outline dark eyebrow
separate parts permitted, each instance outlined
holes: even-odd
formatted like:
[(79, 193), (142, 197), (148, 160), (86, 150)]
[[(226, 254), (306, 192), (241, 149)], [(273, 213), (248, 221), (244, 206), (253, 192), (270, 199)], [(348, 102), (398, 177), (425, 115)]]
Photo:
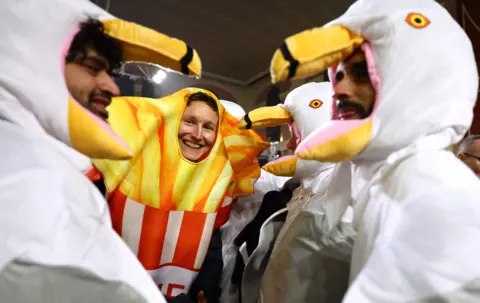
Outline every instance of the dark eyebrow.
[(345, 64), (349, 62), (356, 54), (360, 52), (360, 48), (356, 48), (347, 58), (342, 61), (345, 63)]
[(368, 71), (368, 66), (366, 60), (358, 62), (351, 63), (351, 69), (355, 69), (357, 72), (360, 68), (360, 70), (364, 70)]
[(93, 56), (88, 56), (82, 61), (91, 61), (98, 66), (99, 69), (107, 69), (107, 68), (109, 65), (107, 61), (99, 57)]

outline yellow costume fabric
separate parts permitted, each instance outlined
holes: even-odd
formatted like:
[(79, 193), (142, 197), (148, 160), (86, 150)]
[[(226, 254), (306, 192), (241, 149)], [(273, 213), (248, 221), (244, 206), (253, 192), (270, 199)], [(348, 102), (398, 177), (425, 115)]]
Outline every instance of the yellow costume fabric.
[[(257, 159), (261, 152), (268, 147), (268, 143), (254, 131), (238, 129), (238, 119), (227, 113), (216, 97), (206, 90), (188, 88), (158, 100), (138, 97), (124, 97), (115, 99), (109, 108), (110, 118), (109, 122), (113, 129), (130, 147), (134, 155), (133, 159), (124, 161), (94, 160), (95, 167), (102, 173), (109, 195), (109, 202), (112, 216), (113, 226), (132, 249), (166, 295), (173, 298), (179, 292), (186, 292), (201, 267), (213, 229), (220, 227), (228, 219), (230, 204), (235, 197), (253, 193), (253, 184), (260, 174), (260, 168)], [(196, 163), (187, 160), (181, 154), (178, 142), (178, 128), (189, 95), (200, 91), (208, 94), (216, 100), (219, 111), (219, 124), (215, 143), (206, 158)]]

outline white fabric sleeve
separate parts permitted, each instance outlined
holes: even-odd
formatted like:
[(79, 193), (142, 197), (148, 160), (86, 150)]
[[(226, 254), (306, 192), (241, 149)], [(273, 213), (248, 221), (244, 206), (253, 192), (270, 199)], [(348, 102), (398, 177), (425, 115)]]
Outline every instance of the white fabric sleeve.
[(0, 273), (0, 292), (2, 301), (12, 303), (43, 303), (58, 302), (81, 303), (87, 302), (92, 303), (147, 303), (148, 301), (136, 290), (124, 282), (120, 281), (110, 281), (103, 279), (91, 272), (80, 269), (76, 267), (58, 266), (50, 266), (24, 261), (17, 259), (8, 264)]
[[(27, 166), (24, 171), (0, 175), (0, 298), (6, 298), (11, 291), (12, 298), (17, 297), (26, 299), (6, 302), (81, 302), (85, 296), (92, 296), (86, 302), (132, 302), (128, 298), (141, 302), (166, 302), (159, 289), (134, 255), (112, 228), (107, 204), (93, 184), (80, 173), (76, 174), (55, 175), (55, 171), (39, 169), (31, 169)], [(87, 294), (82, 290), (92, 283), (105, 286), (104, 289), (112, 289), (111, 293), (98, 289)], [(52, 300), (41, 301), (46, 290), (52, 294)], [(31, 293), (43, 296), (38, 298), (27, 296)], [(125, 294), (125, 301), (119, 300)], [(65, 287), (65, 292), (59, 289)]]
[[(352, 283), (344, 299), (348, 303), (377, 302), (478, 302), (480, 291), (480, 263), (477, 258), (480, 248), (480, 217), (478, 196), (474, 196), (475, 190), (468, 192), (468, 187), (452, 190), (430, 185), (428, 180), (423, 184), (418, 184), (415, 190), (411, 188), (402, 195), (398, 191), (388, 196), (403, 196), (402, 201), (389, 200), (385, 205), (380, 218), (371, 218), (378, 221), (380, 233), (376, 239), (369, 257), (365, 265)], [(357, 238), (362, 231), (358, 231)]]

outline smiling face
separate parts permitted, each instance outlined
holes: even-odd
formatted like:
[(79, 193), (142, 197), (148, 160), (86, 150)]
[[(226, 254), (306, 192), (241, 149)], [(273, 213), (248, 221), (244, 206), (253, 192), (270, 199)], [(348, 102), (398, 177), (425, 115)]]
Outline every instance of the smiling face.
[(108, 117), (108, 112), (106, 108), (111, 102), (111, 98), (120, 94), (120, 90), (109, 74), (110, 66), (106, 58), (100, 55), (94, 49), (89, 49), (85, 57), (72, 62), (68, 62), (65, 67), (65, 77), (68, 90), (75, 100), (88, 110), (102, 119), (106, 120)]
[(337, 115), (338, 119), (342, 120), (365, 119), (371, 114), (375, 100), (375, 90), (370, 79), (366, 60), (363, 51), (359, 49), (344, 61), (340, 63), (336, 72), (335, 77), (336, 83), (334, 89), (334, 98), (337, 105)]
[(108, 116), (108, 112), (106, 108), (111, 102), (112, 97), (119, 96), (120, 92), (119, 88), (113, 80), (111, 76), (112, 71), (119, 66), (123, 52), (122, 47), (111, 37), (105, 34), (105, 29), (103, 25), (99, 20), (93, 19), (88, 19), (80, 24), (80, 29), (75, 35), (72, 41), (66, 57), (65, 72), (66, 84), (71, 96), (85, 108), (103, 120), (107, 120)]
[(219, 121), (219, 117), (217, 111), (214, 110), (210, 104), (202, 100), (191, 100), (188, 104), (184, 112), (179, 126), (178, 135), (180, 150), (183, 156), (189, 161), (196, 162), (206, 155), (215, 143), (216, 133)]

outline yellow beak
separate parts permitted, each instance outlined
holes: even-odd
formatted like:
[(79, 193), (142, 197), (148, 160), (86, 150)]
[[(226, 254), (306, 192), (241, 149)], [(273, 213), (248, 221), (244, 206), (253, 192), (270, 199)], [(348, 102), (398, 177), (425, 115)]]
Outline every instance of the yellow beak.
[[(284, 41), (280, 48), (276, 50), (271, 61), (271, 78), (274, 83), (288, 79), (300, 79), (316, 75), (346, 59), (364, 42), (364, 38), (339, 25), (335, 25), (327, 27), (311, 29), (291, 36)], [(340, 162), (351, 158), (357, 155), (365, 149), (370, 140), (372, 132), (372, 122), (370, 119), (362, 122), (344, 125), (335, 131), (329, 130), (323, 130), (319, 135), (307, 138), (297, 147), (296, 154), (300, 159), (327, 162)], [(340, 131), (340, 135), (332, 135)], [(332, 137), (328, 137), (329, 133)]]
[(293, 122), (293, 118), (291, 115), (283, 106), (278, 105), (274, 106), (262, 107), (258, 108), (249, 112), (241, 119), (238, 128), (243, 129), (260, 128), (277, 126), (288, 123)]
[(295, 153), (300, 159), (307, 160), (314, 160), (324, 162), (331, 162), (335, 163), (344, 161), (352, 158), (361, 153), (367, 146), (370, 141), (372, 133), (372, 120), (369, 119), (341, 135), (321, 143), (316, 142), (315, 136), (308, 138), (300, 144)]
[(68, 105), (69, 107), (68, 113), (71, 142), (73, 148), (92, 158), (102, 158), (118, 160), (126, 160), (132, 158), (132, 151), (124, 142), (113, 136), (111, 131), (99, 126), (99, 124), (93, 122), (90, 114), (79, 104), (69, 99)]
[(119, 42), (123, 48), (123, 61), (137, 61), (153, 63), (173, 70), (188, 75), (199, 77), (201, 76), (202, 66), (198, 53), (183, 41), (168, 36), (143, 26), (133, 23), (118, 19), (102, 21), (105, 33)]
[(275, 175), (278, 176), (292, 177), (295, 176), (298, 158), (295, 154), (294, 156), (281, 158), (280, 159), (273, 162), (270, 162), (263, 166), (262, 169)]
[(287, 79), (300, 79), (316, 75), (324, 71), (331, 66), (340, 62), (346, 58), (357, 48), (364, 42), (363, 38), (353, 33), (346, 28), (338, 25), (322, 28), (316, 28), (304, 31), (289, 37), (283, 42), (280, 48), (276, 50), (271, 61), (270, 71), (273, 84)]
[[(117, 19), (102, 21), (105, 34), (116, 40), (122, 47), (124, 61), (136, 61), (153, 63), (187, 75), (201, 76), (202, 67), (200, 58), (196, 51), (183, 42), (137, 24)], [(113, 135), (108, 129), (104, 129), (94, 122), (87, 112), (83, 108), (73, 101), (69, 99), (69, 123), (71, 144), (75, 149), (92, 158), (102, 158), (120, 160), (132, 158), (132, 152), (128, 146)]]

